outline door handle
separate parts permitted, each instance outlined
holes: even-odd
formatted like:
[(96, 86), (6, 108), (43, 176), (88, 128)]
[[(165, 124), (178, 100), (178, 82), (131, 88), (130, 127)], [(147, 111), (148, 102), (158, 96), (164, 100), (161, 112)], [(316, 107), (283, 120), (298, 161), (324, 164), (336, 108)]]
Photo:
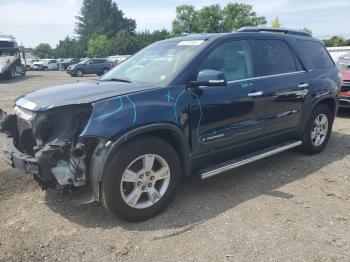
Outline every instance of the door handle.
[(263, 95), (263, 92), (261, 91), (256, 91), (258, 92), (253, 92), (248, 94), (249, 97), (254, 97)]
[(298, 87), (301, 88), (305, 88), (309, 86), (309, 84), (307, 83), (302, 83), (298, 84)]

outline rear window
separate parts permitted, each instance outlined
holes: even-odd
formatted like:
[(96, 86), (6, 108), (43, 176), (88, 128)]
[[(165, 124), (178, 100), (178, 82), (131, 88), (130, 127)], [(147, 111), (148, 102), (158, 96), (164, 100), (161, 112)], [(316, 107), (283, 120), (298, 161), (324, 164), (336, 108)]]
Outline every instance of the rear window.
[(288, 45), (284, 41), (278, 40), (262, 40), (258, 39), (255, 40), (256, 46), (256, 50), (257, 60), (259, 61), (259, 65), (260, 71), (262, 76), (280, 74), (293, 72), (297, 71), (295, 60), (292, 52)]
[(322, 69), (329, 68), (334, 66), (334, 64), (331, 58), (323, 45), (319, 42), (315, 41), (301, 40), (297, 40), (297, 43), (299, 47), (308, 57), (311, 63), (312, 69)]

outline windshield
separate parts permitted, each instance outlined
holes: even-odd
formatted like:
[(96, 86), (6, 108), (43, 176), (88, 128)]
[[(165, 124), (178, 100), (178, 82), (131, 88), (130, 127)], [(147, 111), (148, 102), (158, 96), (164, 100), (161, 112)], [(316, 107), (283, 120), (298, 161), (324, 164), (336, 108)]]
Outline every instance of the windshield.
[(204, 45), (204, 41), (199, 40), (195, 41), (165, 42), (157, 43), (149, 46), (142, 50), (138, 53), (117, 66), (100, 79), (105, 81), (114, 80), (116, 81), (121, 80), (158, 86), (166, 86), (185, 65), (201, 50)]

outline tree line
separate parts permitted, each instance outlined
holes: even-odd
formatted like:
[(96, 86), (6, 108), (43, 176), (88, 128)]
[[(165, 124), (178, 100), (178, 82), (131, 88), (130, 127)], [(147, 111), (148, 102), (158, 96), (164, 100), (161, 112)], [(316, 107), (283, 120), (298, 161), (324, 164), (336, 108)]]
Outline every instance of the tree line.
[(125, 16), (123, 12), (113, 0), (84, 0), (79, 14), (76, 18), (75, 31), (76, 36), (68, 36), (59, 42), (55, 48), (46, 43), (42, 43), (33, 49), (32, 53), (40, 58), (51, 57), (58, 57), (62, 58), (71, 57), (104, 57), (110, 55), (117, 55), (132, 54), (152, 43), (161, 40), (189, 33), (193, 33), (230, 32), (244, 26), (251, 26), (266, 25), (266, 17), (259, 16), (255, 13), (252, 6), (247, 4), (230, 3), (222, 8), (217, 4), (206, 6), (197, 10), (191, 5), (183, 5), (176, 7), (176, 16), (172, 24), (172, 30), (169, 31), (165, 29), (150, 31), (136, 31), (136, 21)]
[[(79, 14), (76, 18), (76, 22), (74, 31), (76, 36), (68, 36), (64, 39), (59, 41), (55, 48), (46, 43), (42, 43), (33, 49), (32, 53), (41, 58), (55, 57), (58, 58), (81, 57), (105, 57), (111, 55), (128, 55), (133, 54), (151, 43), (172, 37), (193, 33), (207, 33), (230, 32), (244, 26), (257, 26), (266, 25), (267, 21), (264, 16), (258, 16), (254, 10), (252, 5), (239, 3), (229, 3), (223, 7), (217, 4), (210, 5), (196, 10), (194, 6), (190, 5), (181, 5), (176, 7), (176, 15), (170, 31), (164, 29), (152, 31), (136, 31), (137, 24), (135, 20), (125, 16), (123, 12), (113, 0), (84, 0)], [(343, 43), (337, 38), (325, 43), (331, 45)], [(276, 27), (280, 26), (278, 18), (271, 24)]]

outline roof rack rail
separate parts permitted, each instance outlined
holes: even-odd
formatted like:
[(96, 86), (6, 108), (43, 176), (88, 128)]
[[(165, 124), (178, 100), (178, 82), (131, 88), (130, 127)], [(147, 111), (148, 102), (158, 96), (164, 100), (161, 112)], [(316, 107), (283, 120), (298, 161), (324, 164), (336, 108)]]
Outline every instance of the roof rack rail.
[(265, 32), (280, 33), (294, 35), (310, 37), (312, 37), (313, 36), (309, 33), (304, 31), (288, 29), (279, 29), (267, 27), (243, 27), (239, 29), (238, 28), (237, 32)]

